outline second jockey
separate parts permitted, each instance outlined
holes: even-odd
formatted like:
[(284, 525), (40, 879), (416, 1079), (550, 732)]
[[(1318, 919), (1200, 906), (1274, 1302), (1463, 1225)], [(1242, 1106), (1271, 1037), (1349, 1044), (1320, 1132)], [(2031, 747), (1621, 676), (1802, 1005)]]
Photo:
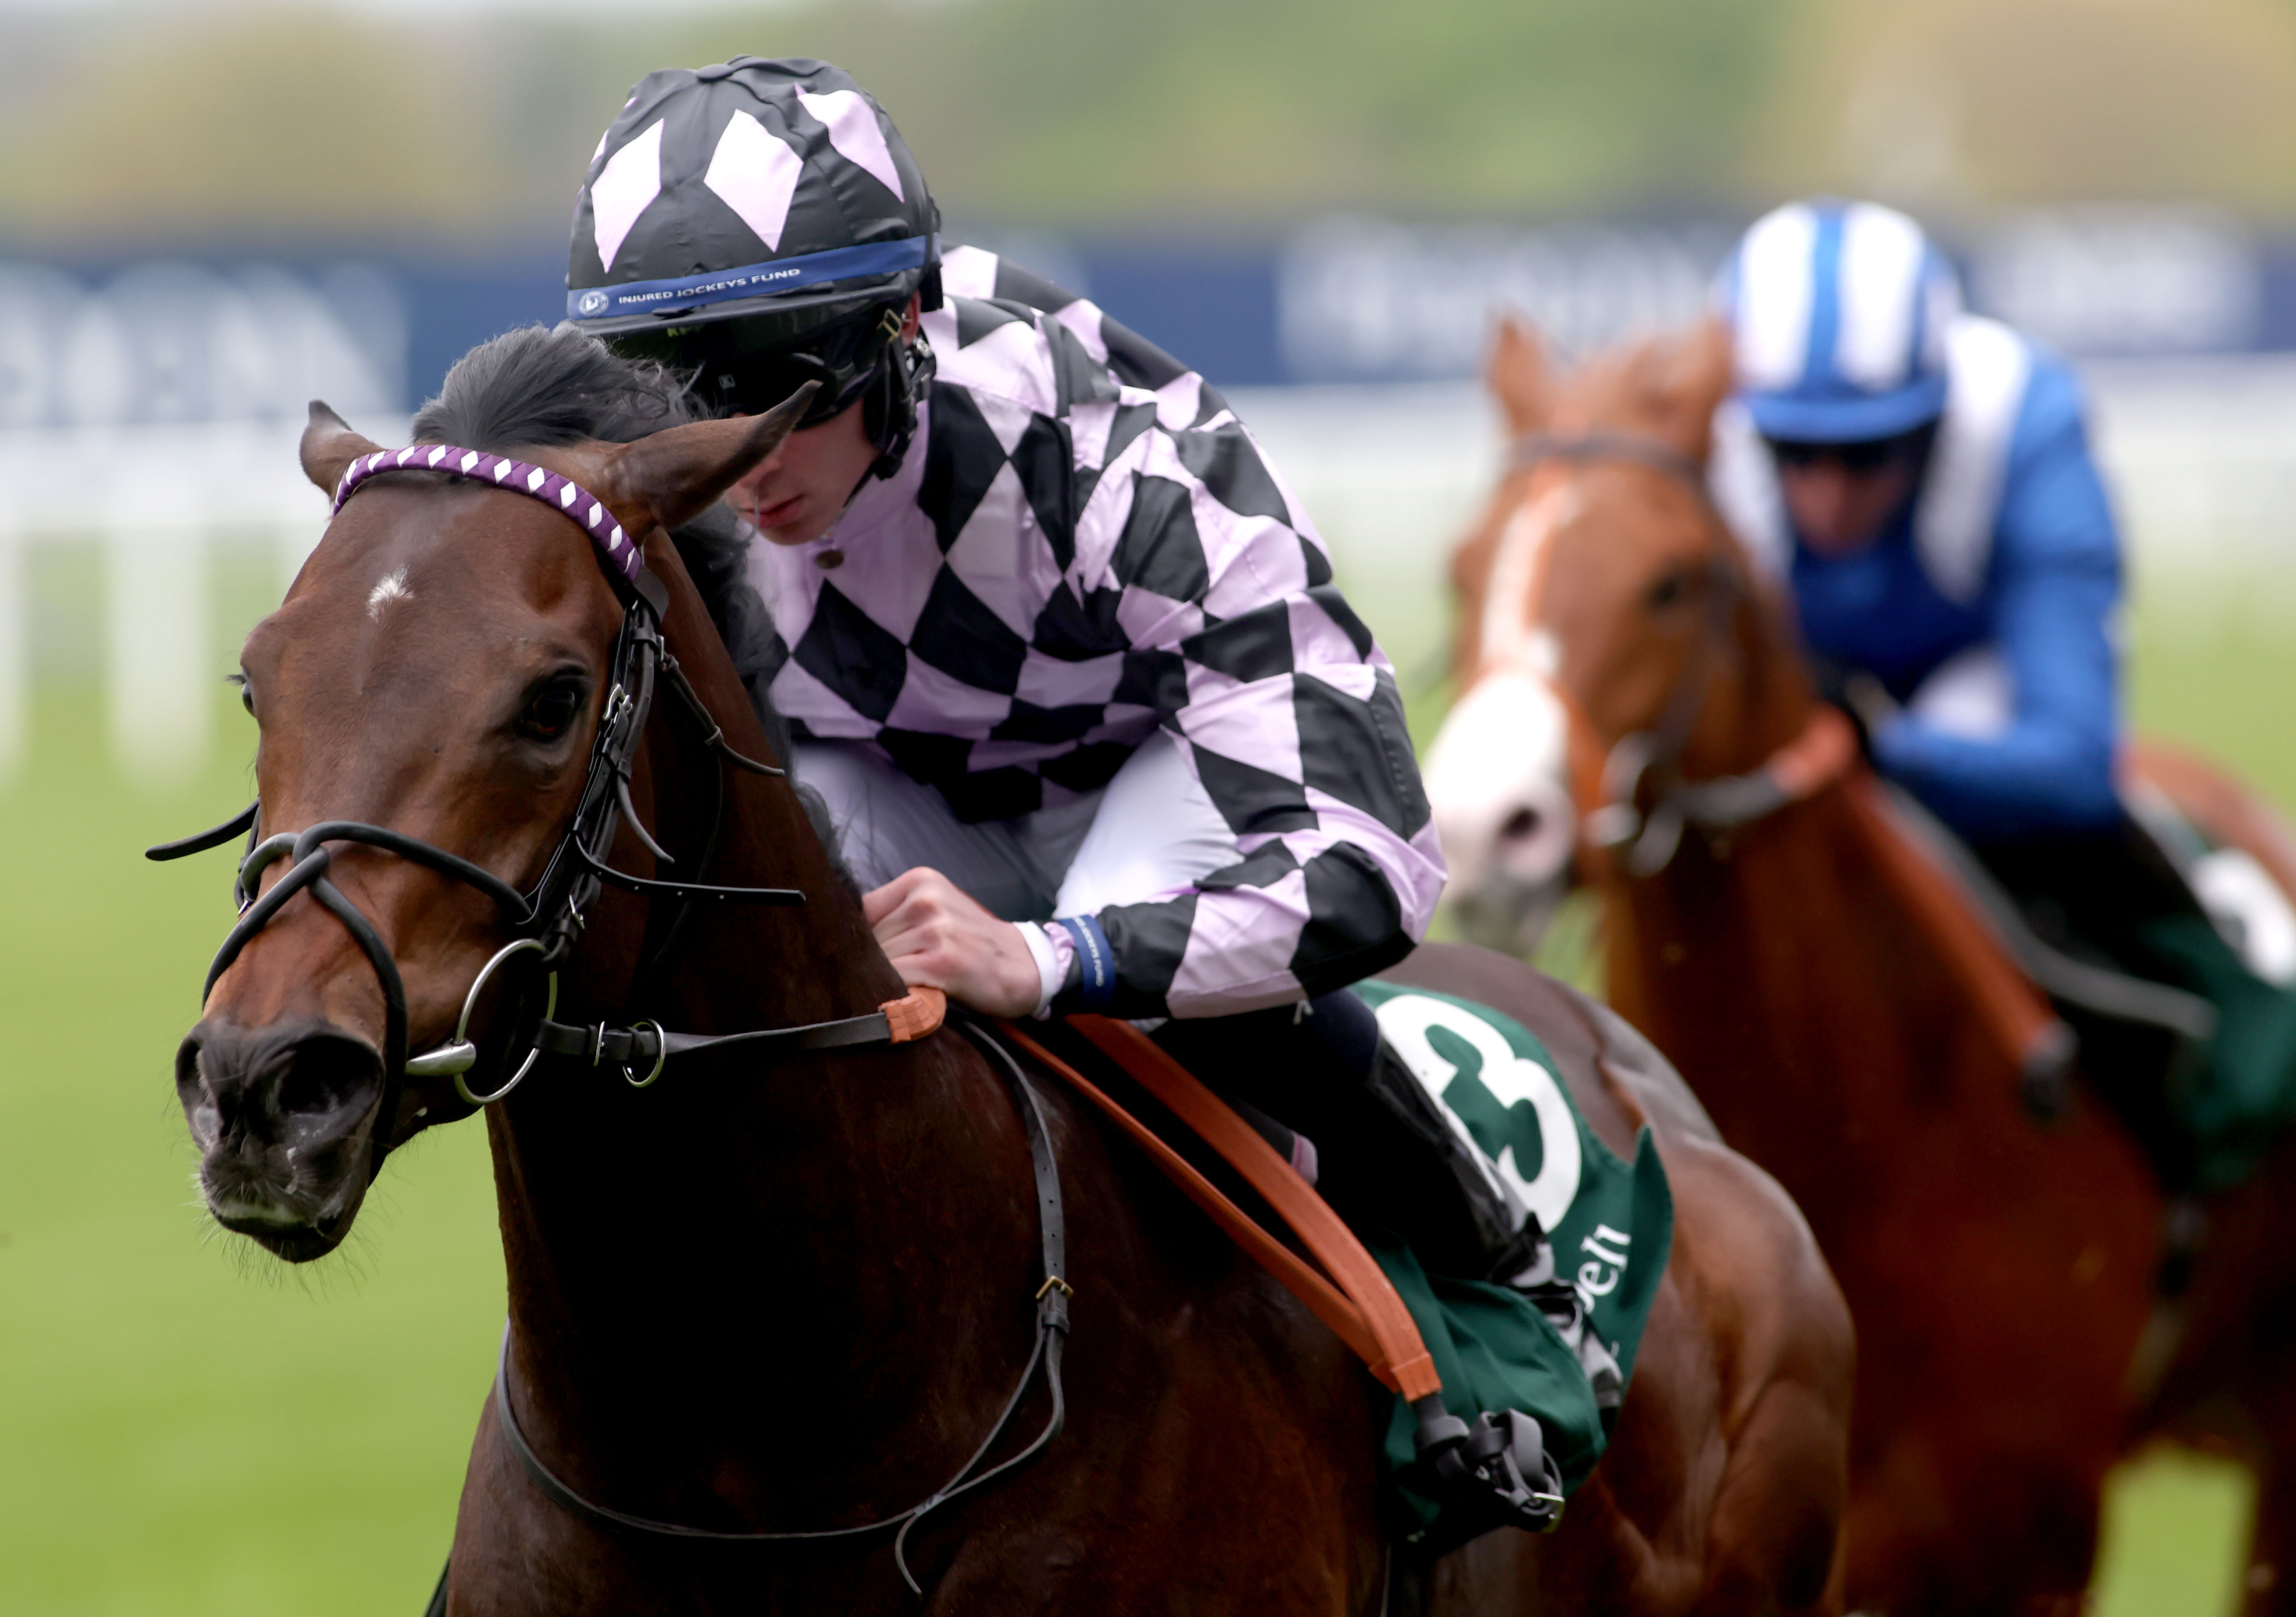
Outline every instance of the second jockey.
[(2217, 1012), (2197, 1096), (2155, 1148), (2173, 1180), (2232, 1178), (2296, 1111), (2296, 996), (2259, 979), (2210, 922), (2151, 829), (2125, 806), (2119, 775), (2122, 545), (2087, 438), (2080, 388), (2067, 365), (2004, 324), (1964, 312), (1955, 271), (1911, 218), (1868, 202), (1811, 201), (1782, 207), (1751, 226), (1724, 271), (1719, 292), (1733, 331), (1739, 390), (1716, 419), (1713, 490), (1734, 529), (1789, 587), (1823, 688), (1858, 718), (1875, 764), (1968, 842), (2053, 944), (2201, 995)]

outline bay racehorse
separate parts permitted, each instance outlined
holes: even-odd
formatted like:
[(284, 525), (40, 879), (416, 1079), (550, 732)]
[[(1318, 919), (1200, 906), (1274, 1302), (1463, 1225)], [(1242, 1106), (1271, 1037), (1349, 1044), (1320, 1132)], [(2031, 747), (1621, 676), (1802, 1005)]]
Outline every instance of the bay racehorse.
[[(1460, 698), (1429, 757), (1429, 788), (1466, 919), (1503, 938), (1546, 907), (1572, 864), (1601, 889), (1609, 997), (1681, 1067), (1731, 1143), (1775, 1172), (1807, 1212), (1849, 1300), (1860, 1342), (1846, 1597), (1854, 1607), (1905, 1613), (2073, 1610), (2091, 1572), (2105, 1470), (2141, 1438), (2210, 1425), (2247, 1447), (2265, 1484), (2247, 1595), (2253, 1611), (2296, 1611), (2296, 1482), (2274, 1465), (2296, 1457), (2296, 1382), (2281, 1334), (2296, 1313), (2296, 1248), (2278, 1235), (2296, 1213), (2296, 1161), (2284, 1146), (2249, 1186), (2211, 1206), (2191, 1287), (2173, 1306), (2159, 1294), (2165, 1205), (2135, 1137), (2095, 1104), (2044, 1129), (2020, 1102), (2028, 1050), (2005, 1033), (2025, 985), (1998, 981), (1953, 948), (1951, 895), (1893, 819), (1840, 718), (1816, 704), (1784, 604), (1721, 521), (1703, 483), (1710, 421), (1732, 379), (1726, 332), (1635, 343), (1560, 377), (1532, 333), (1503, 327), (1489, 377), (1518, 448), (1484, 519), (1458, 552)], [(2217, 772), (2181, 754), (2136, 748), (2133, 767), (2209, 831), (2292, 883), (2296, 857), (2268, 811)], [(1587, 846), (1585, 823), (1627, 844), (1608, 854)]]
[[(975, 1023), (892, 1042), (905, 994), (791, 782), (705, 600), (670, 536), (775, 447), (795, 410), (598, 440), (597, 393), (655, 388), (656, 425), (681, 422), (672, 389), (579, 338), (529, 332), (466, 357), (423, 424), (465, 447), (388, 456), (316, 406), (301, 456), (322, 490), (356, 482), (280, 609), (250, 635), (242, 665), (260, 739), (244, 903), (176, 1071), (214, 1217), (291, 1261), (316, 1259), (342, 1240), (387, 1150), (516, 1084), (488, 1107), (510, 1314), (496, 1394), (482, 1406), (456, 1524), (445, 1597), (453, 1613), (783, 1611), (1377, 1613), (1389, 1580), (1374, 1467), (1390, 1402), (1336, 1337), (1235, 1250), (1070, 1092), (1011, 1069)], [(1759, 1612), (1831, 1608), (1850, 1371), (1847, 1316), (1797, 1212), (1767, 1178), (1722, 1146), (1678, 1081), (1622, 1023), (1510, 961), (1460, 949), (1414, 956), (1403, 974), (1494, 1002), (1579, 1058), (1573, 1092), (1596, 1129), (1622, 1150), (1647, 1120), (1673, 1180), (1678, 1234), (1612, 1448), (1552, 1537), (1495, 1533), (1448, 1559), (1423, 1588), (1435, 1611)], [(717, 1035), (827, 1025), (820, 1034), (662, 1056)], [(559, 1041), (521, 1080), (536, 1005)], [(522, 939), (563, 941), (546, 991)]]

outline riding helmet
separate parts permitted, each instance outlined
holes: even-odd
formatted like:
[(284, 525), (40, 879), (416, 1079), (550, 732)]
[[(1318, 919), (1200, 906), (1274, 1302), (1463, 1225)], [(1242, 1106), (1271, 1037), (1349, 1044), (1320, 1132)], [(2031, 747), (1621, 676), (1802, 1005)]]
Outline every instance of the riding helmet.
[(1910, 218), (1876, 204), (1822, 199), (1786, 204), (1755, 222), (1742, 238), (1721, 273), (1718, 299), (1732, 326), (1739, 393), (1764, 438), (1803, 443), (1853, 443), (1896, 438), (1938, 420), (1947, 402), (1947, 332), (1963, 310), (1959, 283), (1950, 264)]
[(879, 475), (891, 475), (914, 431), (916, 404), (933, 366), (928, 344), (898, 341), (903, 315), (914, 294), (927, 310), (940, 307), (939, 210), (894, 123), (845, 71), (817, 60), (742, 58), (697, 70), (660, 70), (642, 79), (598, 145), (578, 201), (570, 254), (568, 320), (629, 357), (658, 360), (692, 373), (696, 398), (720, 413), (764, 411), (809, 379), (823, 384), (802, 425), (815, 424), (863, 400), (866, 431), (880, 452)]

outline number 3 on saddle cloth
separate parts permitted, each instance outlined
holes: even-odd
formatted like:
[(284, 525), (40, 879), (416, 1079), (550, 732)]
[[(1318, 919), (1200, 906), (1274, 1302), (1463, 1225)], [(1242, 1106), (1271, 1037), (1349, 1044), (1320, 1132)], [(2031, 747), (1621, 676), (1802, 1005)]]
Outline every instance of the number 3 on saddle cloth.
[[(1527, 1267), (1507, 1276), (1472, 1279), (1432, 1270), (1396, 1235), (1365, 1233), (1365, 1242), (1418, 1320), (1454, 1410), (1516, 1408), (1538, 1416), (1568, 1495), (1590, 1472), (1604, 1449), (1672, 1244), (1673, 1206), (1666, 1175), (1647, 1128), (1639, 1133), (1631, 1165), (1612, 1153), (1580, 1117), (1546, 1047), (1522, 1025), (1488, 1007), (1450, 996), (1369, 981), (1351, 990), (1374, 1010), (1384, 1040), (1529, 1220), (1524, 1227), (1542, 1232)], [(1440, 1538), (1439, 1498), (1425, 1490), (1411, 1465), (1413, 1432), (1399, 1408), (1387, 1434), (1385, 1455), (1414, 1532)]]
[[(1195, 1170), (1235, 1185), (1200, 1148), (1207, 1141), (1243, 1175), (1246, 1206), (1261, 1191), (1353, 1297), (1362, 1292), (1295, 1213), (1297, 1198), (1315, 1196), (1294, 1170), (1312, 1154), (1320, 1189), (1407, 1311), (1464, 1441), (1439, 1467), (1430, 1446), (1432, 1402), (1398, 1396), (1382, 1447), (1390, 1531), (1427, 1558), (1498, 1525), (1548, 1526), (1603, 1453), (1672, 1243), (1672, 1198), (1647, 1129), (1627, 1164), (1581, 1119), (1546, 1047), (1522, 1025), (1486, 1006), (1440, 993), (1372, 981), (1312, 1003), (1332, 1044), (1377, 1045), (1342, 1062), (1321, 1054), (1294, 1009), (1164, 1025), (1154, 1046), (1126, 1024), (1078, 1016), (1046, 1041), (1105, 1081), (1149, 1125), (1119, 1115), (1165, 1171), (1396, 1385), (1376, 1351), (1332, 1316), (1330, 1288), (1255, 1229)], [(1440, 1130), (1451, 1161), (1482, 1178), (1481, 1206), (1510, 1209), (1512, 1237), (1494, 1248), (1488, 1229), (1464, 1234), (1457, 1191), (1440, 1186), (1430, 1139), (1407, 1145), (1400, 1135)], [(1302, 1153), (1262, 1108), (1313, 1128), (1317, 1149)], [(1114, 1115), (1120, 1108), (1070, 1069), (1062, 1072)], [(1374, 1081), (1350, 1090), (1344, 1069), (1369, 1064)], [(1232, 1111), (1179, 1065), (1219, 1081)], [(1374, 1093), (1382, 1082), (1414, 1091), (1404, 1104)], [(1159, 1157), (1150, 1128), (1178, 1160)]]

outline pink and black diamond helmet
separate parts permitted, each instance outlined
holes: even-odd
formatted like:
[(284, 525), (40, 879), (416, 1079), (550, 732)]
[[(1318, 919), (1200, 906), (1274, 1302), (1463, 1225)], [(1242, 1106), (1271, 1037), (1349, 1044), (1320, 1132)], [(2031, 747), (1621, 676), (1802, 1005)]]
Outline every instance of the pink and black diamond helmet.
[(814, 60), (743, 57), (698, 70), (660, 70), (641, 80), (594, 152), (577, 207), (570, 253), (567, 318), (630, 357), (657, 359), (694, 373), (697, 397), (719, 411), (761, 412), (810, 379), (824, 383), (805, 425), (867, 400), (870, 436), (895, 464), (914, 425), (915, 399), (931, 373), (930, 349), (895, 340), (912, 295), (928, 309), (939, 307), (939, 214), (912, 155), (891, 120), (842, 69)]

